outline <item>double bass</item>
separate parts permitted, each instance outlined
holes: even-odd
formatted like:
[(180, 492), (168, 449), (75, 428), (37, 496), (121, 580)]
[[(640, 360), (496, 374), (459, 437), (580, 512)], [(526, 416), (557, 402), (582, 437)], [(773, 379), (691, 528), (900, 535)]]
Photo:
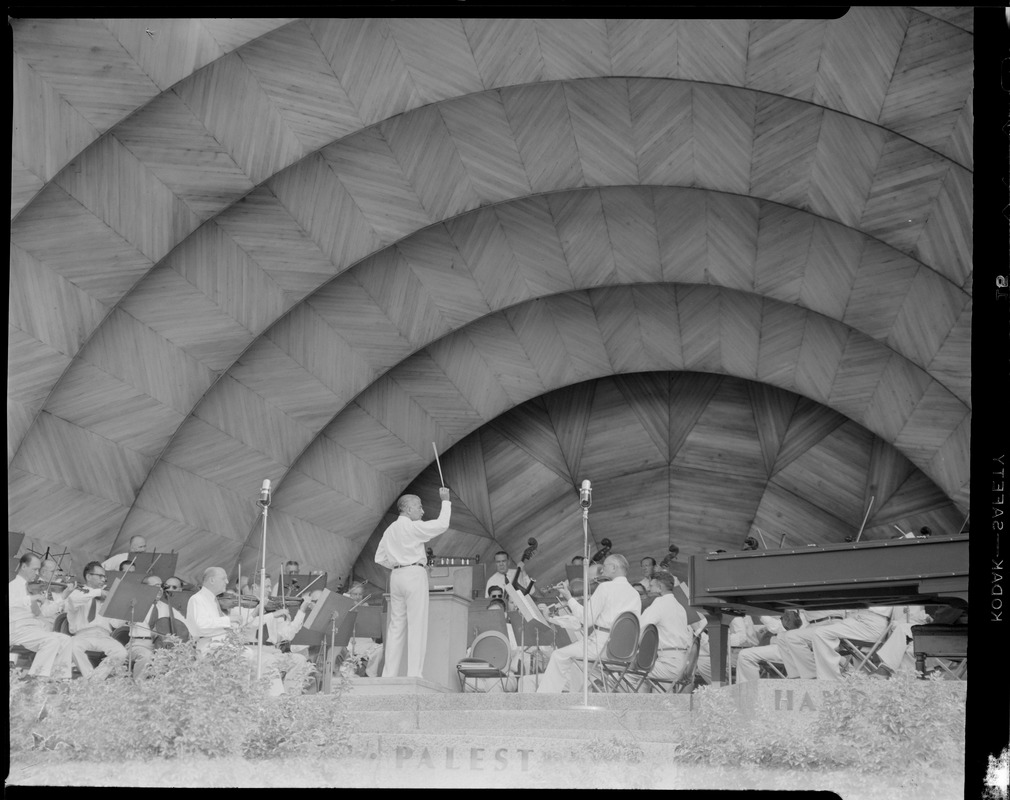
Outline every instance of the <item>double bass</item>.
[[(525, 595), (529, 595), (533, 592), (536, 581), (525, 571), (525, 566), (533, 557), (536, 553), (538, 548), (538, 541), (531, 536), (528, 540), (528, 546), (524, 551), (521, 559), (513, 576), (512, 582), (512, 586), (516, 591)], [(521, 573), (526, 575), (529, 583), (525, 586), (518, 583), (519, 577)]]

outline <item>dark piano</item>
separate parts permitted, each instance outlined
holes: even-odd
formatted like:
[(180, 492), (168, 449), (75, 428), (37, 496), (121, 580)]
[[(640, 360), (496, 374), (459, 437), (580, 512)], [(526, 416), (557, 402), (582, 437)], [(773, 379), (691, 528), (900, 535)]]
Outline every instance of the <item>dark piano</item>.
[(691, 556), (689, 562), (690, 605), (704, 609), (710, 620), (709, 630), (713, 676), (725, 674), (727, 613), (778, 614), (790, 608), (814, 610), (913, 604), (938, 604), (968, 607), (968, 535), (897, 539)]

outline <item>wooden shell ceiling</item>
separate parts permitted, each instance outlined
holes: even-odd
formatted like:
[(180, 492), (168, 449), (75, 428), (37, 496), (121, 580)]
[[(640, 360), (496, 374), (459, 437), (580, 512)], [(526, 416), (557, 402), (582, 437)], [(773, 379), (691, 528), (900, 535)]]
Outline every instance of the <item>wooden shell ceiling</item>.
[(777, 541), (835, 541), (858, 528), (870, 496), (876, 499), (866, 535), (885, 536), (893, 524), (956, 530), (968, 508), (972, 262), (972, 9), (854, 8), (839, 20), (15, 20), (8, 416), (9, 528), (102, 557), (139, 532), (160, 549), (179, 549), (181, 572), (258, 561), (257, 489), (265, 477), (275, 482), (267, 559), (293, 558), (336, 575), (369, 574), (374, 538), (396, 496), (415, 484), (431, 503), (434, 441), (456, 496), (456, 522), (437, 550), (462, 555), (521, 550), (528, 535), (544, 535), (544, 555), (568, 560), (580, 478), (594, 479), (593, 536), (620, 539), (629, 555), (657, 554), (675, 540), (687, 551), (736, 546), (756, 525)]

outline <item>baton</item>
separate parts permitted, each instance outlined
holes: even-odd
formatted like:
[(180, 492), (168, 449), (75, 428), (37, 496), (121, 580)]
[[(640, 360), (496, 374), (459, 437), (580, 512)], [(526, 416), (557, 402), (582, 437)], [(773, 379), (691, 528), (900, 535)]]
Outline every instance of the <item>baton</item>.
[(441, 469), (436, 446), (434, 442), (432, 443), (435, 456), (435, 458), (439, 473), (440, 477), (441, 485), (444, 489), (445, 485), (444, 480)]

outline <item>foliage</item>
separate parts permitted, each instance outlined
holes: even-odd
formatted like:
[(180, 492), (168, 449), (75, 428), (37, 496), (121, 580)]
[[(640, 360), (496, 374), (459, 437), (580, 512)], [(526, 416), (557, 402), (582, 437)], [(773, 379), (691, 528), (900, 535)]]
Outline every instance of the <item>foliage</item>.
[(849, 676), (824, 693), (816, 719), (809, 723), (802, 718), (772, 713), (748, 716), (738, 710), (736, 697), (730, 692), (704, 686), (694, 694), (695, 709), (678, 752), (679, 760), (714, 765), (735, 765), (746, 764), (797, 769), (853, 769), (869, 773), (919, 770), (923, 767), (963, 770), (965, 710), (962, 695), (947, 688), (949, 684), (934, 680), (922, 681), (907, 673), (899, 673), (889, 680), (879, 680), (860, 675)]
[[(121, 668), (104, 681), (75, 680), (69, 682), (17, 679), (13, 672), (10, 687), (11, 752), (55, 749), (74, 759), (100, 761), (136, 758), (195, 756), (223, 757), (232, 756), (267, 757), (289, 755), (336, 754), (348, 752), (350, 737), (338, 697), (346, 682), (333, 680), (335, 694), (302, 699), (296, 693), (270, 697), (269, 688), (276, 675), (265, 674), (257, 683), (254, 666), (237, 637), (199, 654), (193, 641), (154, 651), (147, 677), (136, 682)], [(293, 666), (296, 660), (288, 659), (291, 667), (284, 682), (289, 687), (305, 686), (315, 668), (309, 663)]]

